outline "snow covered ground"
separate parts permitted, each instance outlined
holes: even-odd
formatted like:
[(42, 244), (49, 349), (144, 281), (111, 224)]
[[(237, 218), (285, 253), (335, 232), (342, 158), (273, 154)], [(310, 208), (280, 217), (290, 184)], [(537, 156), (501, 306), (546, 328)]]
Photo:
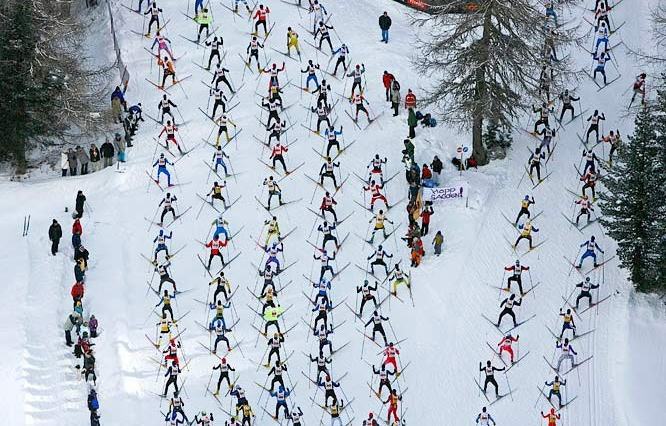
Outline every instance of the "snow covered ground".
[[(152, 217), (163, 194), (145, 175), (154, 161), (157, 124), (146, 118), (121, 174), (111, 169), (90, 176), (62, 179), (56, 176), (39, 182), (0, 182), (0, 194), (12, 207), (0, 212), (0, 232), (6, 242), (0, 250), (0, 267), (5, 273), (0, 337), (8, 349), (0, 364), (7, 377), (2, 386), (7, 424), (81, 425), (87, 423), (86, 388), (74, 375), (74, 360), (63, 345), (62, 325), (70, 308), (69, 290), (73, 282), (68, 205), (71, 211), (78, 188), (84, 191), (93, 210), (83, 221), (83, 242), (91, 254), (85, 295), (86, 315), (93, 313), (99, 320), (103, 335), (96, 342), (102, 424), (163, 424), (159, 396), (164, 384), (153, 361), (158, 355), (143, 334), (154, 337), (157, 316), (150, 311), (158, 301), (146, 285), (153, 271), (140, 254), (151, 256), (151, 243), (158, 230), (143, 219)], [(485, 342), (495, 345), (501, 336), (481, 315), (497, 318), (500, 296), (490, 285), (500, 285), (503, 269), (516, 259), (506, 240), (517, 236), (501, 214), (514, 218), (525, 193), (536, 197), (536, 243), (546, 240), (542, 247), (521, 257), (538, 287), (525, 298), (518, 319), (537, 316), (520, 328), (520, 354), (530, 354), (506, 375), (497, 375), (502, 394), (510, 384), (513, 392), (488, 410), (500, 424), (544, 424), (538, 412), (551, 408), (536, 389), (554, 377), (543, 358), (553, 359), (555, 341), (545, 327), (560, 330), (559, 307), (581, 277), (563, 258), (573, 259), (578, 245), (594, 234), (609, 258), (616, 248), (596, 223), (580, 233), (562, 217), (573, 213), (573, 196), (564, 189), (579, 189), (573, 164), (579, 165), (584, 122), (577, 120), (560, 133), (556, 152), (547, 166), (552, 175), (533, 191), (526, 177), (517, 190), (534, 138), (520, 131), (514, 135), (514, 147), (507, 159), (463, 174), (471, 189), (468, 207), (452, 204), (436, 205), (423, 264), (412, 272), (414, 308), (403, 286), (385, 313), (393, 326), (386, 329), (392, 341), (406, 339), (400, 346), (400, 365), (411, 364), (397, 382), (405, 395), (400, 406), (408, 425), (471, 424), (482, 406), (489, 405), (474, 384), (479, 364), (492, 356)], [(577, 400), (561, 412), (563, 425), (640, 425), (658, 418), (659, 396), (666, 394), (664, 362), (657, 356), (666, 345), (662, 303), (633, 293), (615, 259), (590, 275), (610, 300), (577, 319), (579, 331), (596, 330), (573, 343), (581, 358), (594, 357), (567, 377), (564, 398)], [(216, 359), (198, 343), (208, 344), (208, 333), (194, 321), (205, 323), (211, 314), (195, 299), (206, 300), (209, 278), (195, 255), (208, 256), (195, 239), (204, 240), (217, 213), (202, 204), (196, 193), (205, 194), (215, 178), (201, 161), (210, 161), (214, 150), (200, 141), (211, 133), (211, 123), (197, 110), (207, 103), (210, 75), (195, 64), (208, 54), (180, 36), (194, 37), (195, 25), (181, 13), (189, 10), (182, 1), (164, 0), (159, 4), (168, 20), (166, 35), (171, 39), (179, 77), (193, 75), (169, 93), (187, 122), (179, 131), (187, 148), (198, 147), (177, 164), (175, 178), (184, 185), (174, 189), (180, 211), (193, 208), (172, 226), (171, 250), (187, 245), (172, 261), (172, 274), (180, 290), (191, 289), (176, 299), (176, 317), (189, 312), (181, 324), (185, 360), (191, 360), (183, 374), (185, 407), (189, 416), (202, 409), (216, 414), (216, 425), (227, 419), (206, 389)], [(253, 198), (267, 199), (262, 180), (273, 173), (256, 159), (271, 154), (251, 136), (263, 137), (255, 92), (263, 93), (269, 81), (244, 68), (240, 58), (249, 40), (249, 23), (213, 1), (212, 10), (226, 49), (225, 64), (236, 87), (246, 83), (231, 103), (242, 102), (230, 115), (243, 133), (225, 149), (238, 179), (227, 178), (232, 199), (243, 196), (225, 216), (233, 233), (242, 228), (224, 256), (242, 255), (225, 271), (233, 287), (240, 287), (233, 300), (232, 319), (241, 318), (231, 335), (243, 343), (228, 356), (257, 416), (257, 426), (274, 423), (259, 407), (274, 411), (274, 401), (253, 382), (265, 382), (267, 370), (257, 366), (266, 344), (251, 326), (264, 325), (248, 306), (258, 307), (244, 286), (259, 292), (256, 266), (266, 261), (255, 241), (266, 236), (261, 224), (269, 217)], [(285, 82), (300, 85), (299, 64), (269, 48), (283, 49), (287, 25), (299, 32), (304, 57), (326, 65), (328, 58), (307, 45), (307, 13), (281, 1), (266, 2), (276, 23), (261, 64), (286, 62), (287, 72), (280, 78), (284, 91), (288, 120), (296, 125), (285, 135), (292, 144), (286, 156), (288, 166), (305, 165), (281, 182), (285, 200), (304, 199), (276, 210), (282, 232), (297, 229), (284, 243), (283, 263), (298, 262), (278, 279), (283, 284), (293, 281), (278, 298), (283, 307), (292, 306), (283, 318), (285, 327), (297, 326), (286, 338), (292, 404), (304, 409), (306, 424), (316, 424), (324, 412), (308, 398), (324, 399), (301, 373), (315, 372), (302, 352), (316, 354), (315, 340), (302, 322), (311, 320), (310, 304), (302, 294), (312, 290), (303, 276), (318, 278), (318, 265), (310, 257), (317, 234), (311, 231), (316, 218), (306, 207), (317, 208), (324, 193), (304, 175), (316, 176), (322, 160), (310, 149), (321, 150), (323, 141), (299, 125), (310, 121), (306, 109), (312, 96)], [(352, 62), (366, 64), (367, 96), (374, 113), (386, 113), (363, 133), (344, 115), (345, 99), (341, 99), (333, 115), (344, 128), (344, 143), (356, 141), (340, 158), (343, 178), (354, 171), (360, 174), (375, 153), (388, 157), (387, 175), (401, 172), (387, 187), (389, 202), (406, 196), (400, 153), (407, 130), (405, 112), (393, 119), (384, 98), (381, 75), (387, 69), (401, 82), (403, 95), (410, 86), (418, 95), (422, 82), (409, 63), (416, 34), (403, 7), (393, 2), (325, 2), (338, 35), (350, 46)], [(342, 399), (353, 402), (343, 417), (359, 425), (369, 412), (380, 413), (381, 402), (369, 391), (370, 364), (380, 365), (379, 348), (355, 330), (362, 328), (344, 304), (332, 312), (334, 324), (341, 324), (332, 337), (334, 347), (350, 344), (333, 357), (332, 374), (334, 380), (348, 373), (341, 382)], [(353, 201), (365, 202), (360, 182), (352, 175), (336, 196), (338, 216), (353, 215), (339, 227), (339, 236), (350, 235), (333, 264), (336, 270), (352, 262), (333, 283), (332, 300), (355, 306), (355, 287), (363, 282), (364, 273), (354, 266), (372, 251), (357, 235), (366, 236), (371, 216)], [(142, 18), (113, 1), (122, 54), (134, 77), (127, 94), (130, 103), (141, 101), (147, 113), (156, 117), (155, 107), (162, 94), (142, 78), (156, 79), (157, 69), (144, 49), (152, 42), (130, 31), (141, 31)], [(586, 76), (576, 83), (583, 107), (605, 111), (604, 133), (617, 127), (626, 138), (633, 125), (625, 110), (629, 97), (624, 92), (640, 69), (620, 48), (615, 59), (622, 78), (601, 92)], [(417, 129), (415, 143), (418, 163), (429, 163), (436, 153), (446, 164), (445, 183), (459, 178), (449, 161), (458, 145), (469, 138), (440, 125), (430, 130)], [(624, 2), (613, 13), (614, 23), (627, 22), (614, 37), (634, 47), (646, 40), (644, 19), (650, 4)], [(61, 221), (64, 236), (58, 257), (49, 256), (47, 230), (52, 217)], [(376, 18), (386, 9), (393, 19), (390, 44), (380, 44)], [(406, 265), (409, 257), (404, 244), (392, 236), (384, 246)], [(438, 229), (445, 235), (445, 253), (434, 258), (430, 242)], [(390, 212), (389, 217), (406, 230), (404, 202)], [(24, 215), (32, 214), (30, 238), (20, 237), (21, 222)], [(350, 84), (328, 77), (335, 93), (349, 93)], [(579, 67), (590, 67), (588, 53), (571, 51)], [(585, 31), (579, 8), (564, 16)], [(226, 396), (223, 409), (231, 410), (233, 398)], [(534, 121), (526, 118), (522, 127), (529, 128)], [(616, 69), (609, 67), (609, 81)]]

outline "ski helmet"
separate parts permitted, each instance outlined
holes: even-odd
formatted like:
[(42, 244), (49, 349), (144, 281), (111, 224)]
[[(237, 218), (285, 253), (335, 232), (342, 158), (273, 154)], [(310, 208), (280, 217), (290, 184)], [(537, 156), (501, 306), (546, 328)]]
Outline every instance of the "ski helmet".
[(222, 358), (221, 362), (222, 360), (222, 363), (226, 363), (226, 358)]

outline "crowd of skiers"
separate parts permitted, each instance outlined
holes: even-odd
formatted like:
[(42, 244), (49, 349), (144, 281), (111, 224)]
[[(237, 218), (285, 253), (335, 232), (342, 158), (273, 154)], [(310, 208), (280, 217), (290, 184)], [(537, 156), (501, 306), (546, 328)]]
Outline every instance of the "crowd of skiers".
[[(77, 375), (86, 382), (88, 393), (87, 405), (90, 411), (90, 418), (91, 426), (99, 425), (99, 404), (95, 388), (97, 381), (97, 377), (95, 368), (96, 360), (94, 349), (96, 339), (99, 335), (99, 324), (97, 318), (87, 310), (84, 301), (86, 286), (86, 273), (88, 269), (90, 253), (82, 243), (83, 227), (81, 220), (86, 209), (86, 197), (80, 189), (76, 197), (74, 209), (72, 213), (73, 222), (71, 230), (72, 252), (72, 258), (63, 257), (62, 262), (73, 263), (74, 275), (74, 283), (70, 291), (72, 302), (72, 309), (65, 320), (64, 327), (65, 344), (69, 347), (73, 347), (73, 355), (78, 359), (75, 367)], [(58, 220), (54, 219), (48, 230), (48, 236), (51, 243), (51, 252), (54, 257), (59, 253), (59, 244), (63, 234), (62, 228)]]

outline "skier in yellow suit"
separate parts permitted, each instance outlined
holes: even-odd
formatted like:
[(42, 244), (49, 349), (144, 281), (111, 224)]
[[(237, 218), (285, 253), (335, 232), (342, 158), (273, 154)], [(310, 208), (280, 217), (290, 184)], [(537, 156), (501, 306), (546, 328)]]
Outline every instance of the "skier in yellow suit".
[(291, 48), (294, 47), (298, 55), (300, 60), (301, 56), (299, 44), (298, 34), (294, 31), (293, 31), (291, 27), (288, 27), (287, 36), (287, 56), (291, 56)]

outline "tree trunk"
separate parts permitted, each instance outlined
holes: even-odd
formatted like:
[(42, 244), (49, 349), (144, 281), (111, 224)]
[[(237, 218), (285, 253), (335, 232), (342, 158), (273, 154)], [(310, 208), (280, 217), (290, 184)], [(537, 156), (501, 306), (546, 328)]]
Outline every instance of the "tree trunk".
[(485, 82), (486, 76), (486, 69), (485, 64), (488, 60), (489, 55), (488, 52), (489, 49), (492, 13), (492, 8), (488, 7), (485, 12), (484, 19), (483, 34), (482, 38), (479, 42), (483, 48), (481, 61), (482, 65), (476, 70), (476, 104), (473, 118), (472, 129), (472, 147), (473, 155), (479, 165), (484, 165), (488, 164), (488, 160), (487, 151), (482, 140), (483, 123), (484, 119), (483, 112), (483, 106), (486, 102), (487, 98), (487, 90)]
[(483, 118), (479, 116), (474, 118), (472, 126), (472, 153), (478, 164), (482, 166), (488, 164), (488, 159), (486, 147), (483, 144), (482, 138), (483, 124)]

